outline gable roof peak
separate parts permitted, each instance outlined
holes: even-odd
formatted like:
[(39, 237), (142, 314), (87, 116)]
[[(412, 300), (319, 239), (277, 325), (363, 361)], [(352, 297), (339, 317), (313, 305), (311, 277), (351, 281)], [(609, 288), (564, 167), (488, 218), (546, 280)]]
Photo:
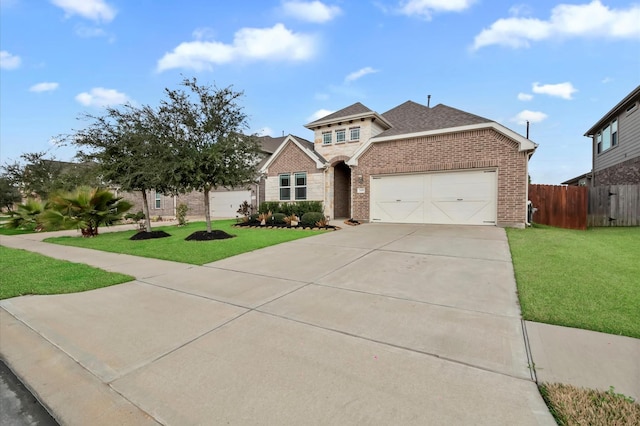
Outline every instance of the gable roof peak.
[(362, 102), (357, 102), (353, 104), (318, 119), (312, 122), (305, 125), (305, 127), (309, 127), (322, 123), (332, 121), (336, 121), (340, 119), (357, 115), (362, 115), (375, 114), (375, 112), (361, 103)]

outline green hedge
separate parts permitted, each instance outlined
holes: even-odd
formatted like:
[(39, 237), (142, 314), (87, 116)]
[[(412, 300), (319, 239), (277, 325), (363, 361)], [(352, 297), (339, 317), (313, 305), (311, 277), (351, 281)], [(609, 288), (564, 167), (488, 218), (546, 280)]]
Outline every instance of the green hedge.
[(300, 217), (309, 212), (314, 212), (323, 213), (323, 206), (321, 201), (306, 201), (284, 202), (269, 201), (260, 203), (259, 212), (264, 213), (270, 211), (273, 213), (282, 213), (288, 216), (294, 214)]
[(281, 213), (274, 213), (271, 219), (274, 224), (283, 224), (285, 223), (284, 219), (286, 216), (285, 214)]

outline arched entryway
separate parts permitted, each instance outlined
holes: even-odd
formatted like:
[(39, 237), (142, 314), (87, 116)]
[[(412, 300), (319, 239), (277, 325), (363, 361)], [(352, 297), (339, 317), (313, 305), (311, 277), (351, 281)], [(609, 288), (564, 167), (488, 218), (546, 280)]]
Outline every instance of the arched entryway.
[(334, 206), (333, 218), (350, 218), (351, 216), (350, 206), (351, 186), (351, 169), (346, 165), (344, 161), (340, 161), (334, 165), (334, 198), (333, 202)]

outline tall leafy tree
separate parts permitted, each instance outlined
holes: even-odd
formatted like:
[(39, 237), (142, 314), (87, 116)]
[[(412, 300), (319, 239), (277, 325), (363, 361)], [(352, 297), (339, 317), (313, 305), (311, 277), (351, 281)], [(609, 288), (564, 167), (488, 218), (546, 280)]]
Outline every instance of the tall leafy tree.
[(247, 116), (238, 102), (244, 93), (234, 91), (232, 87), (220, 88), (198, 84), (196, 78), (182, 80), (181, 85), (187, 89), (174, 90), (166, 89), (166, 99), (162, 101), (159, 111), (163, 125), (163, 136), (179, 154), (172, 173), (171, 185), (182, 192), (190, 190), (202, 191), (204, 199), (205, 215), (207, 232), (211, 232), (210, 192), (220, 187), (231, 188), (246, 185), (255, 179), (258, 150), (257, 137), (242, 134), (248, 127)]
[(118, 108), (109, 106), (102, 116), (85, 116), (90, 122), (88, 127), (76, 133), (73, 137), (73, 143), (80, 147), (79, 157), (96, 161), (100, 166), (101, 175), (106, 183), (118, 185), (120, 189), (127, 191), (139, 191), (142, 197), (146, 231), (150, 233), (151, 227), (147, 191), (171, 192), (169, 173), (176, 158), (171, 146), (163, 136), (166, 132), (162, 130), (165, 126), (160, 120), (158, 112), (150, 106), (138, 107), (128, 104)]

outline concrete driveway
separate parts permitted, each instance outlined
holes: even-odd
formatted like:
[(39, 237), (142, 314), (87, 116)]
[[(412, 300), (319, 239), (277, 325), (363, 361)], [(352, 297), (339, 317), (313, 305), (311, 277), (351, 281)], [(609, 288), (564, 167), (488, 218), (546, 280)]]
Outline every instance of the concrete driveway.
[[(71, 295), (21, 297), (0, 302), (2, 341), (0, 353), (62, 423), (75, 424), (321, 424), (513, 424), (524, 425), (555, 424), (532, 381), (520, 316), (510, 255), (504, 229), (485, 227), (371, 224), (353, 227), (248, 253), (199, 267), (164, 268), (160, 261), (145, 261), (122, 255), (112, 256), (100, 267), (135, 275), (137, 282)], [(86, 251), (69, 254), (60, 247), (32, 241), (33, 249), (55, 257), (92, 259)]]

